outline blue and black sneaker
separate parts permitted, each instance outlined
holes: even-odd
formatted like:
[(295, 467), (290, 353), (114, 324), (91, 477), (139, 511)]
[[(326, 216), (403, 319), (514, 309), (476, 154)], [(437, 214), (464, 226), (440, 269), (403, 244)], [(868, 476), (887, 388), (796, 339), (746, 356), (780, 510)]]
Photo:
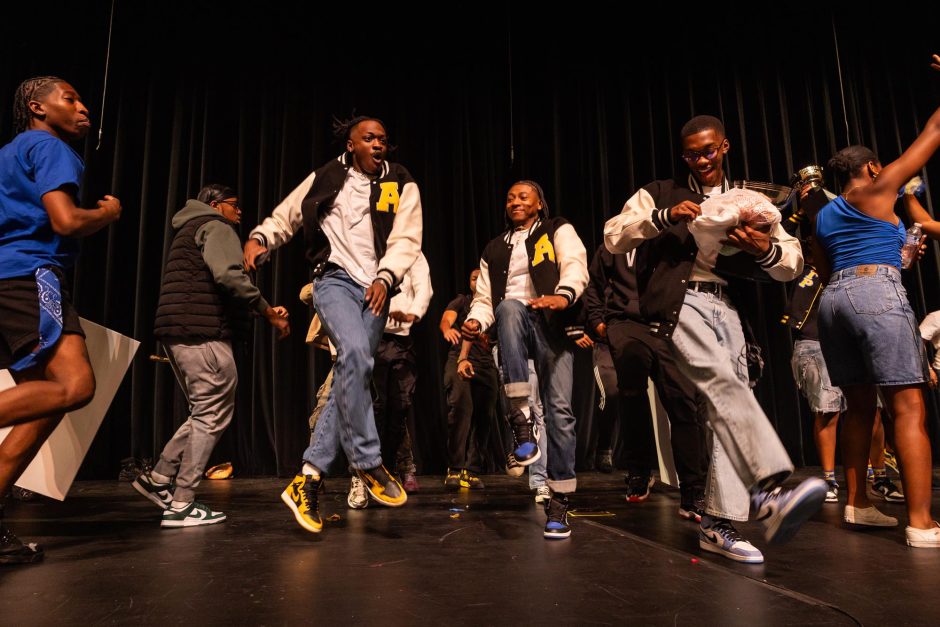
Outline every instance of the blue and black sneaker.
[(510, 426), (512, 430), (514, 442), (513, 457), (519, 466), (527, 466), (537, 461), (541, 455), (537, 442), (538, 437), (537, 426), (533, 420), (529, 418), (518, 408), (514, 408), (509, 417)]
[(550, 499), (548, 499), (545, 505), (545, 511), (547, 516), (547, 520), (543, 534), (545, 538), (552, 539), (564, 539), (570, 537), (571, 533), (571, 529), (568, 523), (567, 516), (569, 504), (567, 495), (558, 493), (553, 493)]

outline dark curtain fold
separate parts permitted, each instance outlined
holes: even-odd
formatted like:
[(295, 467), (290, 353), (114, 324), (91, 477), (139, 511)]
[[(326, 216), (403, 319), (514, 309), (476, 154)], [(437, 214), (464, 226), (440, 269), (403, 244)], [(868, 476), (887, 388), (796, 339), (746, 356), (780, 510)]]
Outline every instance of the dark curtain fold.
[[(502, 198), (510, 183), (519, 178), (536, 179), (546, 188), (552, 211), (572, 221), (590, 252), (602, 241), (603, 224), (638, 187), (654, 179), (686, 172), (677, 152), (678, 128), (692, 115), (709, 112), (724, 118), (732, 148), (727, 162), (730, 177), (785, 183), (795, 168), (821, 162), (849, 143), (867, 143), (889, 162), (912, 140), (937, 104), (939, 76), (926, 69), (938, 21), (930, 15), (898, 32), (886, 32), (883, 20), (777, 10), (759, 26), (725, 8), (714, 9), (700, 25), (670, 13), (625, 25), (591, 14), (554, 17), (520, 7), (476, 7), (457, 22), (414, 10), (337, 12), (296, 2), (267, 7), (238, 4), (116, 2), (103, 144), (90, 137), (79, 148), (88, 166), (81, 196), (87, 206), (108, 192), (121, 198), (125, 209), (120, 223), (85, 240), (74, 276), (74, 298), (83, 316), (141, 340), (142, 348), (113, 405), (81, 473), (85, 477), (112, 477), (123, 456), (153, 457), (185, 413), (168, 367), (147, 359), (156, 349), (151, 332), (163, 265), (172, 234), (170, 218), (204, 183), (223, 182), (237, 187), (244, 209), (243, 236), (311, 171), (343, 150), (330, 136), (331, 117), (365, 112), (383, 118), (398, 148), (392, 158), (407, 165), (419, 183), (424, 207), (424, 251), (430, 262), (435, 295), (425, 318), (414, 330), (419, 367), (413, 436), (422, 471), (440, 473), (444, 469), (446, 430), (442, 371), (447, 349), (436, 328), (445, 304), (465, 286), (484, 244), (505, 227)], [(289, 307), (294, 334), (279, 344), (259, 321), (250, 340), (238, 348), (240, 383), (236, 418), (215, 458), (234, 461), (238, 474), (294, 473), (307, 439), (307, 418), (319, 382), (330, 366), (327, 356), (311, 352), (302, 341), (310, 314), (296, 296), (309, 277), (299, 236), (257, 273), (256, 281), (269, 301)], [(0, 137), (11, 137), (11, 96), (18, 82), (31, 75), (57, 73), (75, 84), (95, 113), (99, 113), (110, 3), (90, 2), (48, 7), (49, 15), (69, 10), (67, 21), (14, 15), (1, 26)], [(793, 385), (789, 362), (793, 337), (778, 323), (787, 288), (755, 285), (748, 298), (759, 314), (756, 326), (768, 363), (757, 393), (796, 464), (816, 463), (809, 412)], [(940, 256), (934, 243), (924, 261), (904, 279), (917, 314), (940, 308)], [(592, 432), (593, 381), (586, 353), (577, 359), (575, 406), (579, 421), (579, 465), (590, 464), (595, 436)], [(929, 394), (930, 428), (936, 433), (936, 396)], [(929, 182), (940, 179), (936, 160), (924, 172)], [(840, 88), (834, 33), (838, 36), (843, 81)]]

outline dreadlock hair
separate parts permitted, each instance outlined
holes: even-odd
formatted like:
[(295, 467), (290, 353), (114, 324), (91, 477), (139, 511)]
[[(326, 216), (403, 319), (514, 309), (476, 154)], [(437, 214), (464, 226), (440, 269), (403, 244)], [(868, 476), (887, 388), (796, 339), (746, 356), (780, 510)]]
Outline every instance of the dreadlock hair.
[(18, 87), (15, 93), (13, 107), (14, 132), (19, 133), (28, 130), (33, 116), (28, 102), (41, 100), (49, 94), (57, 83), (66, 82), (57, 76), (41, 76), (24, 80)]
[(709, 115), (700, 115), (692, 118), (681, 128), (680, 135), (682, 139), (706, 130), (713, 130), (722, 137), (726, 137), (725, 129), (722, 122), (716, 117)]
[(210, 204), (213, 202), (219, 202), (227, 198), (234, 198), (238, 196), (237, 192), (232, 188), (222, 184), (215, 183), (206, 185), (202, 188), (197, 196), (197, 200), (206, 204)]
[(549, 207), (543, 190), (537, 182), (530, 180), (518, 180), (510, 187), (517, 185), (527, 185), (536, 191), (542, 206), (538, 213), (540, 218), (544, 218), (548, 215)]
[(839, 188), (843, 187), (850, 179), (858, 174), (869, 162), (880, 163), (876, 154), (870, 149), (861, 145), (853, 145), (839, 151), (829, 160), (827, 165), (830, 170), (835, 173)]
[(362, 122), (367, 121), (376, 121), (385, 128), (385, 123), (381, 120), (371, 116), (355, 116), (354, 113), (352, 118), (342, 120), (334, 116), (332, 124), (334, 137), (338, 140), (344, 142), (350, 139), (352, 129)]

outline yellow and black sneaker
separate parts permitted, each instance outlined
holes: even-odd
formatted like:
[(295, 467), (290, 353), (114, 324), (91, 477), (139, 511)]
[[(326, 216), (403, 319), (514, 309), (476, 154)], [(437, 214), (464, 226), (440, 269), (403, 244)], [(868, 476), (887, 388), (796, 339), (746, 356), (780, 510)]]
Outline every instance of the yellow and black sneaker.
[(296, 475), (294, 479), (281, 494), (281, 499), (292, 511), (298, 523), (309, 532), (320, 533), (324, 525), (318, 509), (318, 492), (322, 484), (322, 478), (315, 478), (311, 475)]
[(448, 489), (458, 489), (460, 486), (461, 475), (462, 473), (460, 469), (453, 469), (449, 468), (444, 479), (444, 487)]
[(364, 483), (371, 497), (380, 504), (392, 507), (398, 507), (404, 505), (407, 500), (407, 495), (401, 484), (387, 470), (383, 464), (376, 468), (365, 470), (356, 469), (357, 473)]
[(460, 486), (472, 489), (484, 489), (485, 485), (481, 478), (467, 469), (464, 469), (461, 474), (460, 482)]

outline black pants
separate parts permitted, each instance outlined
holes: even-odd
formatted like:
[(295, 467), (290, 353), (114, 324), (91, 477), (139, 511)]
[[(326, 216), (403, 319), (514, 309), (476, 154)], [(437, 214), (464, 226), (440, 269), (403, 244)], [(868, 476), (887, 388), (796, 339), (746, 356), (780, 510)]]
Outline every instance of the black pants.
[(376, 394), (374, 402), (374, 411), (377, 429), (381, 442), (381, 451), (383, 462), (390, 471), (407, 472), (414, 472), (413, 454), (410, 445), (410, 438), (406, 438), (406, 429), (409, 412), (412, 406), (416, 380), (416, 360), (411, 337), (386, 334), (381, 339), (374, 357), (373, 382)]
[(493, 360), (473, 359), (474, 377), (468, 381), (461, 378), (457, 371), (457, 354), (451, 351), (446, 362), (444, 380), (446, 397), (448, 405), (448, 466), (452, 469), (469, 469), (480, 473), (484, 461), (483, 456), (487, 448), (498, 394), (498, 374)]
[(621, 398), (617, 378), (609, 344), (599, 341), (594, 345), (593, 356), (594, 374), (599, 395), (597, 406), (598, 411), (594, 413), (597, 424), (597, 452), (610, 450), (612, 445), (613, 433), (618, 416), (621, 410)]
[(679, 371), (667, 340), (651, 335), (647, 325), (630, 320), (611, 321), (607, 328), (621, 395), (636, 399), (621, 399), (633, 406), (637, 413), (630, 419), (624, 432), (628, 470), (633, 474), (647, 474), (658, 464), (655, 449), (649, 443), (654, 441), (651, 411), (646, 397), (647, 379), (652, 379), (670, 421), (672, 450), (677, 472), (681, 485), (704, 489), (708, 465), (706, 443), (704, 401), (694, 386)]

